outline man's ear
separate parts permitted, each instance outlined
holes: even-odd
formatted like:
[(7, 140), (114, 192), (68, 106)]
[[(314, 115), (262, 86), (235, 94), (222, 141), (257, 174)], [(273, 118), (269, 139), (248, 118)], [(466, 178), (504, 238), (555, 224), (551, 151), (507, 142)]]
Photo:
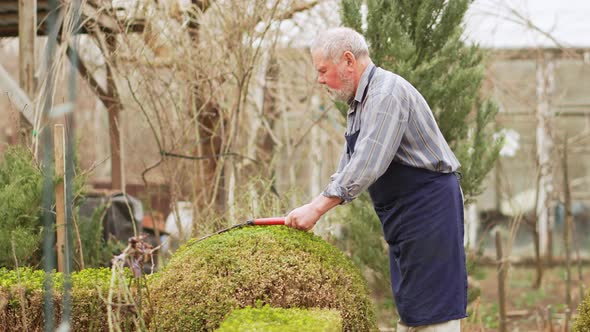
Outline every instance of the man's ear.
[(344, 61), (345, 61), (347, 66), (349, 67), (353, 67), (356, 63), (356, 59), (354, 55), (349, 51), (345, 51), (343, 55)]

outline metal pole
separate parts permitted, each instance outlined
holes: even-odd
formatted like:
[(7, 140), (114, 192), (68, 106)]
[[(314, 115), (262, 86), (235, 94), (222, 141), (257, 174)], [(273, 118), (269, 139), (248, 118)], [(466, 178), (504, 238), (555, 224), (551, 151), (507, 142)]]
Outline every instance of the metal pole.
[(74, 223), (73, 212), (73, 203), (74, 199), (73, 195), (74, 173), (75, 168), (74, 161), (74, 143), (75, 138), (74, 123), (74, 115), (77, 93), (77, 70), (79, 60), (77, 56), (78, 43), (78, 39), (77, 35), (81, 24), (80, 17), (81, 5), (80, 0), (75, 0), (71, 2), (73, 16), (72, 16), (74, 31), (72, 31), (72, 41), (66, 41), (73, 51), (68, 56), (70, 63), (68, 79), (68, 101), (70, 106), (69, 110), (65, 115), (66, 130), (65, 141), (66, 148), (65, 155), (65, 174), (64, 178), (65, 200), (65, 228), (66, 230), (64, 260), (64, 284), (62, 326), (69, 327), (71, 312), (71, 290), (72, 286), (71, 277), (72, 267)]
[(46, 76), (47, 84), (45, 84), (42, 94), (44, 99), (42, 117), (42, 124), (43, 126), (40, 130), (40, 141), (42, 144), (42, 167), (44, 178), (43, 185), (42, 208), (43, 234), (43, 264), (45, 273), (44, 286), (44, 313), (45, 321), (44, 328), (46, 332), (53, 332), (55, 329), (53, 291), (52, 276), (55, 265), (55, 235), (54, 230), (55, 220), (52, 211), (53, 202), (54, 202), (52, 142), (51, 127), (47, 125), (49, 116), (53, 102), (52, 96), (54, 87), (52, 70), (59, 28), (56, 23), (58, 14), (57, 10), (58, 6), (57, 0), (48, 0), (48, 6), (49, 12), (46, 23), (49, 31), (47, 44), (44, 61), (47, 69)]

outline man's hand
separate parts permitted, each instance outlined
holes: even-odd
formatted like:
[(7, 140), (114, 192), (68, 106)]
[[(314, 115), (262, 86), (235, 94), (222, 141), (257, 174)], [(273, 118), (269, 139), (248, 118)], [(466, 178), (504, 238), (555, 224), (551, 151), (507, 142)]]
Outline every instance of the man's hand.
[(321, 216), (322, 214), (315, 208), (314, 208), (311, 203), (302, 206), (291, 211), (285, 219), (285, 225), (294, 228), (305, 231), (311, 230), (315, 225)]
[(315, 225), (321, 216), (328, 211), (342, 202), (342, 199), (335, 197), (327, 197), (320, 195), (307, 204), (295, 209), (289, 213), (285, 219), (285, 225), (294, 228), (306, 231), (311, 230)]

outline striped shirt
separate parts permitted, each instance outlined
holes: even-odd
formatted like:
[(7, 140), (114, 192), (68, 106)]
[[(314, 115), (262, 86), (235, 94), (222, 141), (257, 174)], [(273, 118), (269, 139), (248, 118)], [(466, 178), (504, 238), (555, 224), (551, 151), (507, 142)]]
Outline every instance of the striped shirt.
[(374, 65), (370, 64), (363, 73), (347, 115), (347, 136), (360, 131), (353, 154), (348, 156), (346, 142), (336, 174), (331, 175), (331, 181), (322, 194), (328, 197), (340, 197), (345, 203), (353, 200), (385, 173), (392, 161), (405, 165), (443, 173), (455, 172), (459, 168), (460, 164), (440, 131), (430, 108), (421, 94), (408, 82), (398, 75), (380, 68), (377, 68), (370, 82), (365, 100), (361, 100), (368, 81), (369, 73)]

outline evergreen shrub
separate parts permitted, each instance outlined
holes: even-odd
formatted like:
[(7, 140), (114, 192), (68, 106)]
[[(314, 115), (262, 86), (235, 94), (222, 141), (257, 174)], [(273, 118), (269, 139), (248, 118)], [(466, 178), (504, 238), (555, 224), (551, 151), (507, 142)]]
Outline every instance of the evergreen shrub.
[(14, 268), (16, 264), (25, 265), (39, 263), (39, 250), (41, 238), (40, 220), (41, 214), (41, 197), (43, 176), (40, 169), (36, 166), (32, 153), (24, 148), (20, 147), (10, 147), (3, 154), (3, 159), (0, 165), (0, 230), (0, 267)]

